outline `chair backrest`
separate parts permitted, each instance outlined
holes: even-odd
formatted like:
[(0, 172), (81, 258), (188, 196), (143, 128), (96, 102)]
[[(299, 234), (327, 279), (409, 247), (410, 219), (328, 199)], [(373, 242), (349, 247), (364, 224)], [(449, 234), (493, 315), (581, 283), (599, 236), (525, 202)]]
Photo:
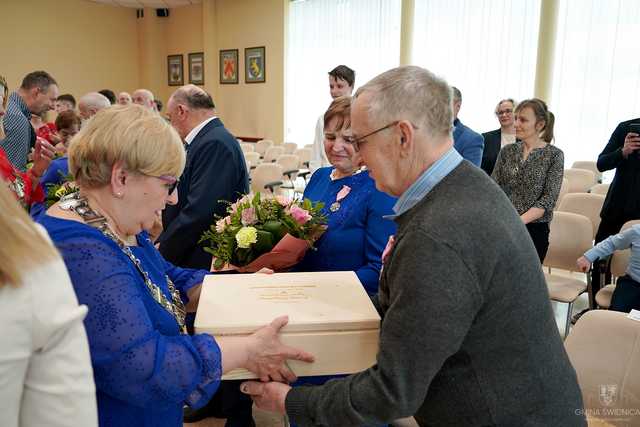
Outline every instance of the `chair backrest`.
[(252, 170), (251, 177), (251, 191), (255, 193), (259, 192), (263, 194), (269, 194), (268, 190), (264, 189), (264, 185), (270, 182), (278, 181), (282, 181), (282, 175), (283, 171), (281, 165), (274, 163), (262, 163)]
[(244, 153), (249, 152), (254, 152), (255, 150), (255, 145), (257, 144), (251, 143), (246, 143), (242, 142), (244, 143), (240, 143), (241, 148)]
[(296, 143), (290, 142), (285, 142), (283, 145), (283, 146), (285, 150), (285, 154), (294, 154), (298, 147)]
[(298, 169), (299, 165), (299, 157), (294, 154), (283, 154), (277, 157), (276, 163), (282, 166), (284, 172), (286, 171)]
[(284, 147), (280, 146), (273, 146), (268, 148), (264, 154), (264, 162), (268, 163), (269, 162), (274, 162), (280, 155), (284, 154)]
[(573, 169), (582, 169), (592, 171), (595, 175), (596, 178), (599, 182), (602, 178), (602, 173), (598, 170), (596, 162), (592, 161), (575, 161), (571, 167)]
[[(621, 415), (615, 415), (615, 410), (636, 408), (640, 408), (640, 376), (637, 371), (640, 364), (640, 322), (627, 318), (627, 313), (605, 310), (591, 310), (583, 315), (576, 324), (564, 343), (569, 358), (576, 372), (585, 408), (590, 413), (596, 412), (596, 417), (606, 420), (609, 413), (612, 420)], [(640, 419), (636, 413), (633, 418), (636, 422)]]
[(624, 249), (626, 250), (616, 251), (612, 254), (610, 266), (611, 276), (614, 278), (620, 277), (626, 274), (626, 272), (630, 259), (631, 253), (630, 249)]
[(250, 162), (252, 166), (257, 166), (260, 162), (260, 154), (256, 152), (246, 152), (244, 153), (245, 161)]
[(549, 267), (572, 271), (576, 271), (576, 260), (592, 247), (592, 225), (590, 220), (586, 216), (568, 212), (556, 211), (550, 224), (549, 247), (543, 265)]
[(583, 169), (564, 169), (564, 177), (568, 179), (569, 183), (568, 189), (568, 193), (586, 193), (591, 187), (597, 183), (595, 173), (591, 171)]
[(591, 220), (593, 232), (591, 237), (594, 237), (598, 229), (601, 219), (600, 214), (605, 198), (603, 195), (586, 193), (569, 193), (564, 196), (556, 212), (560, 211), (565, 212), (570, 212), (580, 214), (585, 216)]
[(561, 186), (557, 201), (556, 200), (556, 204), (553, 210), (557, 210), (562, 200), (567, 193), (568, 193), (569, 183), (568, 179), (563, 177)]
[(591, 194), (595, 194), (606, 195), (608, 192), (610, 185), (611, 184), (597, 184), (592, 187), (589, 191)]
[(255, 151), (259, 153), (263, 156), (268, 148), (272, 146), (273, 146), (273, 141), (269, 140), (261, 140), (256, 143), (255, 144)]
[(300, 162), (299, 167), (305, 167), (304, 163), (308, 162), (311, 160), (312, 150), (309, 148), (304, 148), (300, 149), (296, 149), (295, 154), (299, 156)]

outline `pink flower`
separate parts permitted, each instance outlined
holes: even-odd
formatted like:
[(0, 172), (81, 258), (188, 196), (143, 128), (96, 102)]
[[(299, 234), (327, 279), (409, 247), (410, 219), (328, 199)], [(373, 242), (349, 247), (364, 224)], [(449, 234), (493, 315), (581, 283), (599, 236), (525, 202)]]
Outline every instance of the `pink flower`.
[(395, 240), (394, 235), (390, 235), (387, 244), (382, 254), (382, 262), (384, 263), (389, 255), (395, 244)]
[(284, 196), (280, 195), (276, 195), (275, 198), (278, 203), (283, 207), (287, 207), (290, 202), (288, 198)]
[(343, 185), (343, 186), (339, 192), (337, 193), (336, 200), (338, 202), (345, 198), (349, 193), (351, 189), (349, 186)]
[(307, 210), (301, 208), (295, 205), (292, 205), (290, 209), (290, 213), (296, 222), (302, 225), (309, 221), (312, 217)]
[(219, 234), (220, 233), (224, 232), (224, 230), (227, 224), (226, 220), (227, 218), (231, 219), (228, 217), (224, 218), (222, 218), (217, 221), (216, 224), (216, 230)]
[(257, 218), (255, 210), (252, 206), (243, 210), (241, 216), (241, 221), (244, 226), (255, 224), (257, 222)]

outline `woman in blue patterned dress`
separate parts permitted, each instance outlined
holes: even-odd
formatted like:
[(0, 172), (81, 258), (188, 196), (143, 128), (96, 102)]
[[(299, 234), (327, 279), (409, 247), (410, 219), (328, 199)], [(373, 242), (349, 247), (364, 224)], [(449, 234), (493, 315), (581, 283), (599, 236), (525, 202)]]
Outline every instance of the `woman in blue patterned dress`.
[(324, 116), (324, 146), (326, 154), (332, 166), (318, 169), (311, 178), (304, 192), (304, 197), (316, 202), (320, 201), (324, 203), (323, 213), (328, 216), (328, 228), (315, 245), (317, 249), (308, 251), (304, 259), (296, 266), (295, 271), (354, 271), (370, 296), (377, 293), (381, 264), (381, 256), (388, 239), (395, 231), (395, 223), (383, 217), (394, 213), (392, 209), (396, 199), (377, 190), (374, 182), (367, 171), (359, 168), (360, 158), (351, 145), (345, 142), (345, 137), (350, 137), (350, 113), (351, 97), (335, 98)]
[(277, 332), (287, 321), (282, 317), (248, 337), (215, 340), (208, 334), (187, 335), (185, 322), (186, 312), (195, 312), (201, 284), (207, 271), (178, 268), (164, 260), (149, 239), (147, 232), (165, 205), (177, 202), (176, 185), (185, 163), (184, 149), (178, 135), (162, 117), (139, 106), (116, 106), (99, 112), (75, 137), (69, 148), (69, 167), (81, 191), (54, 204), (40, 219), (63, 257), (80, 303), (88, 306), (89, 312), (85, 320), (96, 386), (100, 426), (182, 426), (183, 404), (198, 408), (209, 400), (218, 387), (222, 373), (242, 366), (265, 378), (270, 377), (280, 381), (294, 379), (293, 374), (282, 364), (285, 358), (312, 360), (309, 354), (282, 345), (277, 339)]

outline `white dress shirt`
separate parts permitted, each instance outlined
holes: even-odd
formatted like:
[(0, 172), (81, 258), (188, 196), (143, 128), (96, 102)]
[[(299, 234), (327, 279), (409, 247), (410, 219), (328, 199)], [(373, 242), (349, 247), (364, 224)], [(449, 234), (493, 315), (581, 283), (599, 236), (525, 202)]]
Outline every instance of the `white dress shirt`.
[(189, 145), (202, 129), (211, 121), (217, 118), (217, 116), (213, 116), (205, 120), (195, 127), (189, 132), (185, 138), (185, 141), (187, 145)]
[(30, 426), (67, 427), (75, 426), (94, 427), (98, 424), (95, 390), (88, 343), (83, 321), (87, 313), (87, 307), (79, 305), (63, 261), (58, 257), (53, 260), (31, 266), (24, 271), (23, 283), (16, 287), (4, 284), (0, 288), (0, 427)]
[(327, 158), (324, 147), (324, 114), (319, 117), (319, 118), (316, 124), (314, 141), (312, 151), (311, 162), (315, 162), (314, 163), (315, 168), (310, 165), (310, 169), (315, 169), (331, 165)]

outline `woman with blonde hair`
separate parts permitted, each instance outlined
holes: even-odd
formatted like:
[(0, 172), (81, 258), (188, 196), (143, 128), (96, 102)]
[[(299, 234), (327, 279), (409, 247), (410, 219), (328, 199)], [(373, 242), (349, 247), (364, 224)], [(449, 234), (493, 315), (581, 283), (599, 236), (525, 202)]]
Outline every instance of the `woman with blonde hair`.
[(285, 358), (312, 361), (312, 355), (283, 345), (277, 340), (277, 333), (288, 320), (283, 316), (246, 338), (228, 338), (216, 340), (208, 334), (187, 335), (187, 312), (195, 312), (201, 284), (208, 271), (178, 268), (164, 260), (152, 243), (147, 232), (166, 205), (177, 203), (176, 185), (185, 165), (185, 151), (177, 133), (162, 117), (139, 105), (109, 107), (97, 113), (71, 141), (68, 152), (69, 168), (80, 191), (65, 197), (39, 218), (63, 256), (79, 301), (90, 308), (85, 321), (96, 383), (100, 426), (143, 425), (181, 427), (183, 404), (197, 408), (208, 402), (219, 386), (222, 373), (242, 366), (266, 379), (289, 380), (296, 378), (284, 364)]
[(97, 413), (94, 384), (86, 333), (82, 322), (87, 313), (87, 307), (79, 306), (63, 262), (41, 227), (34, 224), (19, 205), (4, 183), (0, 182), (0, 229), (3, 233), (0, 248), (0, 335), (3, 339), (0, 354), (0, 426), (97, 426)]

